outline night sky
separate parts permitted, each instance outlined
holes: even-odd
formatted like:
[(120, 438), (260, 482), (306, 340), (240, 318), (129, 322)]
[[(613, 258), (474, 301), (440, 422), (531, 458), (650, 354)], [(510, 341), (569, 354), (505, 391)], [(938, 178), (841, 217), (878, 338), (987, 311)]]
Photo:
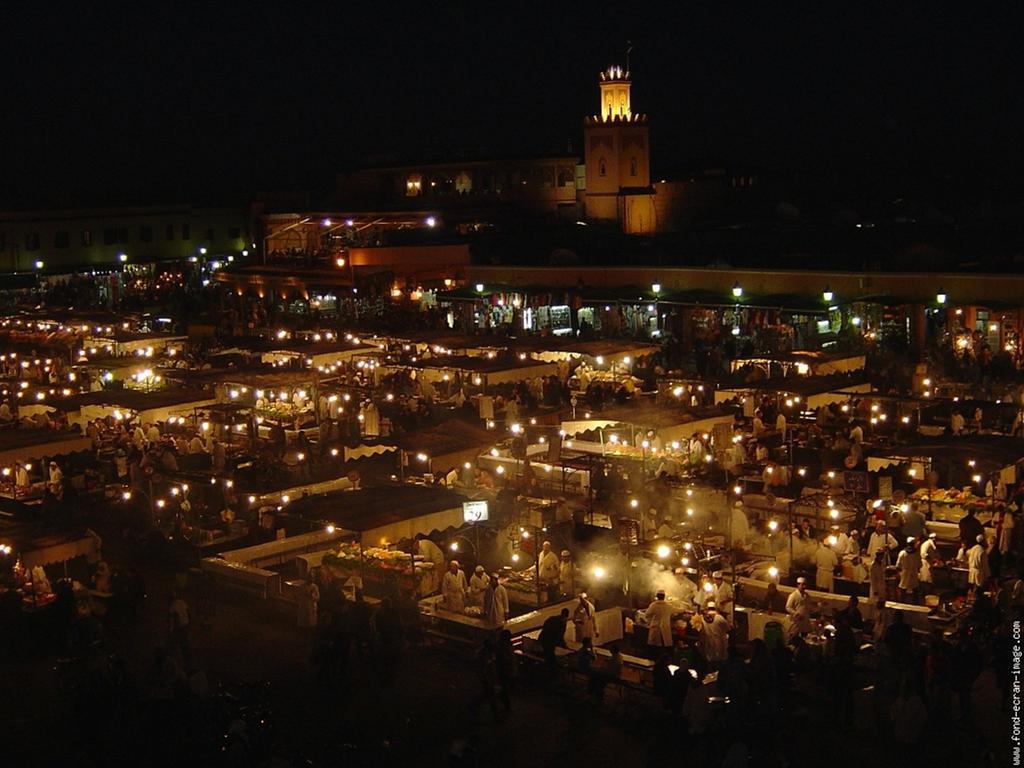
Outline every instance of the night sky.
[(633, 42), (634, 109), (652, 115), (655, 172), (712, 162), (773, 168), (935, 175), (969, 172), (1014, 183), (1022, 166), (1020, 20), (1011, 3), (672, 3), (670, 13), (627, 16), (631, 2), (512, 4), (500, 15), (493, 4), (418, 3), (382, 11), (383, 3), (325, 5), (249, 4), (230, 9), (207, 3), (188, 10), (177, 2), (119, 10), (85, 5), (9, 4), (5, 7), (2, 75), (5, 109), (0, 125), (0, 201), (9, 206), (41, 199), (74, 203), (105, 197), (130, 202), (289, 187), (328, 187), (336, 169), (356, 162), (486, 152), (501, 154), (580, 149), (581, 116), (596, 110), (596, 74), (611, 62), (623, 62), (627, 39)]

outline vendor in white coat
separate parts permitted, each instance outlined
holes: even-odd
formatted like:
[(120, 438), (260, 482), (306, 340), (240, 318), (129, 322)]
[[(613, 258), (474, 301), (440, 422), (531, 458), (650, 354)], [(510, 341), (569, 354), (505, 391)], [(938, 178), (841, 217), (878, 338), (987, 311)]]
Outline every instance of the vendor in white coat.
[(716, 610), (716, 606), (713, 601), (709, 601), (705, 607), (701, 632), (701, 647), (709, 664), (715, 669), (728, 658), (729, 633), (730, 627), (728, 623), (720, 613)]
[(477, 565), (474, 572), (473, 576), (470, 577), (467, 595), (467, 601), (470, 606), (483, 607), (484, 593), (489, 583), (489, 579), (482, 565)]
[(644, 614), (648, 627), (647, 645), (657, 648), (670, 647), (673, 645), (671, 618), (673, 611), (672, 607), (666, 602), (666, 592), (662, 589), (657, 592), (654, 601), (649, 605)]
[(887, 595), (886, 574), (886, 551), (883, 549), (879, 549), (871, 563), (869, 570), (869, 598), (873, 602), (879, 599), (886, 599)]
[(968, 580), (969, 590), (972, 594), (985, 587), (990, 577), (988, 555), (985, 545), (986, 541), (984, 534), (978, 534), (976, 538), (976, 544), (969, 549), (966, 554), (968, 569)]
[(834, 591), (834, 571), (838, 564), (838, 559), (832, 547), (828, 538), (818, 546), (813, 557), (816, 568), (816, 575), (815, 582), (818, 589), (822, 591), (830, 592)]
[(749, 533), (749, 522), (745, 512), (742, 501), (736, 501), (733, 505), (731, 520), (731, 533), (733, 546), (738, 547), (745, 547)]
[(542, 588), (549, 591), (556, 587), (559, 577), (559, 558), (552, 550), (550, 541), (544, 541), (538, 557), (537, 570), (538, 579)]
[(848, 535), (840, 535), (840, 542), (844, 545), (840, 553), (854, 556), (860, 556), (861, 552), (861, 548), (859, 536), (859, 531), (855, 529), (851, 529)]
[(414, 555), (419, 555), (424, 560), (434, 564), (434, 568), (428, 571), (429, 576), (425, 580), (423, 587), (426, 594), (432, 594), (438, 589), (444, 568), (444, 553), (434, 542), (422, 534), (417, 534), (414, 550)]
[(575, 630), (575, 641), (580, 642), (587, 637), (593, 639), (598, 636), (595, 606), (588, 598), (587, 593), (583, 592), (579, 596), (578, 602), (573, 611), (572, 618)]
[(442, 580), (442, 593), (445, 606), (448, 610), (459, 613), (463, 612), (465, 608), (465, 598), (468, 587), (465, 573), (460, 569), (458, 561), (452, 560), (449, 565), (449, 569), (445, 574)]
[(715, 604), (717, 612), (727, 621), (730, 627), (733, 625), (734, 594), (732, 585), (724, 580), (724, 575), (722, 571), (714, 571), (712, 575), (713, 585), (711, 596)]
[(786, 611), (790, 620), (787, 638), (791, 639), (798, 635), (804, 634), (812, 630), (810, 617), (811, 605), (810, 597), (806, 593), (806, 581), (805, 577), (798, 577), (797, 582), (797, 587), (789, 596), (786, 602)]
[(899, 585), (901, 601), (911, 603), (916, 603), (919, 584), (919, 578), (921, 567), (921, 558), (914, 537), (908, 537), (905, 548), (898, 555), (896, 565), (899, 575)]
[(885, 523), (881, 521), (876, 524), (876, 530), (871, 534), (867, 549), (867, 556), (872, 559), (877, 551), (882, 550), (887, 553), (898, 545), (894, 536), (886, 531)]
[(937, 552), (936, 533), (930, 533), (921, 546), (920, 550), (921, 564), (919, 575), (919, 581), (926, 589), (930, 588), (933, 580), (931, 568), (932, 564), (938, 560)]
[(507, 619), (509, 611), (509, 599), (507, 591), (499, 582), (497, 573), (490, 575), (490, 582), (485, 593), (483, 610), (485, 618), (492, 626), (501, 627)]
[(570, 596), (575, 593), (574, 587), (575, 577), (575, 567), (572, 561), (571, 552), (567, 549), (561, 551), (560, 555), (559, 570), (559, 591), (562, 596)]

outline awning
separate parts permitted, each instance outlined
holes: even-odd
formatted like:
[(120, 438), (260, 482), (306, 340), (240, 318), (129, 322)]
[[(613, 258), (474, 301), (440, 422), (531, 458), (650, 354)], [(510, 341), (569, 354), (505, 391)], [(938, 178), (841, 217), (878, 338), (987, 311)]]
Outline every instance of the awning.
[(101, 541), (97, 535), (87, 535), (72, 539), (61, 539), (48, 544), (44, 542), (37, 548), (25, 550), (20, 553), (20, 558), (26, 569), (69, 561), (79, 556), (84, 556), (91, 562), (96, 561), (99, 557)]
[(394, 446), (388, 445), (371, 445), (361, 444), (353, 448), (347, 447), (344, 448), (344, 457), (345, 461), (350, 461), (382, 454), (394, 452), (398, 449)]

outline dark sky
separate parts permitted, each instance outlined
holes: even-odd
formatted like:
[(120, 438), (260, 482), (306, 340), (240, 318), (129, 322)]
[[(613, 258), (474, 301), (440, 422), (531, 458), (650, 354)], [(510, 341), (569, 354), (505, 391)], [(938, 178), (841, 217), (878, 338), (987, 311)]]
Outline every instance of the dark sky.
[[(580, 146), (580, 116), (596, 109), (596, 72), (621, 60), (627, 39), (633, 42), (634, 109), (651, 114), (656, 170), (707, 161), (819, 170), (868, 168), (931, 175), (967, 169), (1019, 179), (1024, 116), (1018, 18), (1013, 4), (922, 2), (855, 3), (729, 2), (473, 4), (439, 3), (390, 4), (373, 3), (195, 5), (166, 3), (120, 9), (82, 4), (10, 3), (5, 8), (1, 77), (5, 107), (0, 123), (0, 195), (6, 205), (41, 196), (72, 201), (93, 196), (142, 197), (328, 183), (335, 169), (365, 157), (443, 155), (478, 149), (507, 153)], [(672, 10), (642, 16), (627, 9), (655, 4)]]

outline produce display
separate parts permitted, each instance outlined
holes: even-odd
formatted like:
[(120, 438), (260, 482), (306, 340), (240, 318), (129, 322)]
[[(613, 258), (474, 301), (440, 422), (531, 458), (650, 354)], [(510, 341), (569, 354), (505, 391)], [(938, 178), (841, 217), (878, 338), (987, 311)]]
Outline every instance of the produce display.
[[(930, 499), (931, 503), (955, 504), (967, 508), (979, 510), (1001, 509), (1004, 505), (1004, 501), (994, 500), (989, 497), (981, 496), (975, 496), (969, 488), (964, 490), (933, 488), (930, 492)], [(929, 488), (920, 488), (910, 496), (914, 500), (927, 502), (929, 498)]]
[[(410, 573), (410, 555), (400, 550), (381, 547), (366, 547), (361, 550), (358, 542), (342, 542), (336, 550), (324, 555), (322, 565), (354, 565), (362, 561), (364, 566), (406, 573)], [(423, 559), (421, 555), (415, 555), (414, 560), (416, 571), (429, 571), (434, 569), (434, 564)]]

